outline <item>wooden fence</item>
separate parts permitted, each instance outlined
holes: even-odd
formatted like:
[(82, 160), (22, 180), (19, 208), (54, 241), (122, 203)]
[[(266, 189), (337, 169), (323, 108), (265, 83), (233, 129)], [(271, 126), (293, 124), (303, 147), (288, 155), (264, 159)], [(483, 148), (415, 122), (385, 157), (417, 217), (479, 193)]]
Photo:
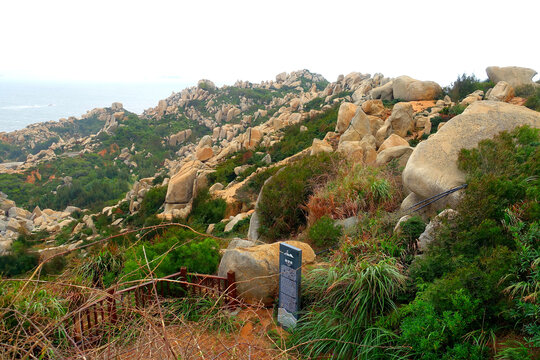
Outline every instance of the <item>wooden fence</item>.
[(119, 314), (125, 315), (135, 309), (141, 309), (156, 302), (156, 295), (160, 298), (209, 297), (222, 303), (225, 308), (236, 308), (240, 303), (237, 297), (235, 273), (231, 271), (224, 277), (201, 274), (188, 273), (185, 267), (180, 272), (117, 291), (110, 290), (107, 295), (102, 297), (98, 300), (92, 301), (75, 311), (73, 320), (74, 340), (78, 342), (91, 343), (100, 337), (104, 330), (117, 322)]

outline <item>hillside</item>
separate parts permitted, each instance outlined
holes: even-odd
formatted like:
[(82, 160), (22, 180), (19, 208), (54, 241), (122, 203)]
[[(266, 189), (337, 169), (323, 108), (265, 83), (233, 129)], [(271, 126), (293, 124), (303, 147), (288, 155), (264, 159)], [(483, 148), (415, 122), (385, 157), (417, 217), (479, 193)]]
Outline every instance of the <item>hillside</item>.
[[(278, 74), (274, 80), (255, 83), (244, 81), (221, 87), (206, 79), (163, 100), (138, 116), (116, 102), (107, 108), (92, 110), (82, 117), (31, 125), (24, 129), (0, 135), (0, 261), (1, 342), (0, 357), (5, 358), (216, 358), (351, 359), (535, 359), (540, 355), (539, 292), (540, 184), (540, 85), (533, 82), (534, 69), (488, 67), (485, 81), (464, 74), (447, 87), (405, 76), (394, 78), (353, 72), (332, 82), (307, 70)], [(291, 241), (303, 250), (302, 309), (297, 327), (287, 332), (276, 325), (277, 242)], [(237, 298), (216, 285), (184, 271), (226, 279), (233, 273)], [(123, 296), (132, 292), (135, 300), (126, 303)], [(118, 314), (109, 311), (118, 301)]]

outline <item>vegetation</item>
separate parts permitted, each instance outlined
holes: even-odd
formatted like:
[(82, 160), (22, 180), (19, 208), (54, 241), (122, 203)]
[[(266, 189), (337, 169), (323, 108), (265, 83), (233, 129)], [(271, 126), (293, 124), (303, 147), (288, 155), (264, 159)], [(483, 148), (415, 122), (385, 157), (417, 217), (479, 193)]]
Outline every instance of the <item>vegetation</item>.
[[(339, 105), (336, 105), (330, 110), (312, 119), (304, 121), (300, 124), (293, 125), (286, 128), (282, 140), (277, 143), (269, 149), (273, 161), (277, 162), (293, 155), (311, 146), (314, 138), (323, 139), (327, 132), (335, 130)], [(308, 131), (301, 131), (301, 126), (305, 126)]]
[(467, 106), (465, 105), (456, 104), (456, 105), (450, 107), (446, 107), (441, 110), (440, 113), (441, 114), (446, 115), (450, 115), (448, 116), (453, 117), (463, 113), (463, 112)]
[(188, 221), (191, 224), (206, 230), (206, 227), (210, 224), (219, 222), (224, 218), (226, 207), (226, 201), (220, 198), (213, 199), (207, 189), (202, 189), (194, 199), (192, 209)]
[(189, 231), (182, 229), (170, 229), (152, 243), (145, 241), (134, 247), (125, 254), (125, 262), (120, 277), (123, 281), (134, 280), (149, 278), (151, 272), (153, 277), (163, 277), (180, 271), (182, 267), (186, 267), (190, 273), (191, 272), (211, 274), (215, 272), (219, 263), (219, 247), (215, 240), (208, 238), (195, 241)]
[(307, 207), (309, 211), (309, 219), (311, 223), (325, 215), (329, 215), (332, 219), (343, 219), (354, 216), (358, 216), (364, 212), (375, 213), (382, 210), (390, 212), (397, 208), (403, 197), (401, 190), (401, 179), (387, 170), (383, 170), (358, 164), (345, 163), (338, 167), (338, 175), (316, 191), (310, 198)]
[(540, 111), (540, 85), (539, 87), (537, 84), (535, 93), (530, 95), (527, 99), (525, 103), (525, 106), (531, 109), (536, 111)]
[(454, 102), (464, 99), (468, 95), (472, 93), (477, 90), (482, 90), (485, 94), (488, 89), (494, 87), (495, 85), (494, 83), (488, 80), (481, 81), (474, 75), (461, 74), (451, 86), (445, 87), (443, 92), (449, 95)]
[(264, 237), (270, 240), (276, 240), (288, 237), (297, 232), (301, 226), (306, 224), (305, 204), (318, 182), (322, 183), (336, 173), (338, 157), (332, 154), (323, 153), (315, 156), (308, 156), (282, 169), (272, 177), (263, 189), (259, 206), (261, 225), (259, 230)]
[(17, 161), (23, 161), (27, 158), (21, 147), (0, 140), (0, 162)]
[(308, 233), (310, 238), (316, 246), (320, 247), (327, 246), (332, 246), (336, 244), (343, 233), (341, 227), (336, 225), (333, 219), (326, 215), (316, 221), (309, 229)]

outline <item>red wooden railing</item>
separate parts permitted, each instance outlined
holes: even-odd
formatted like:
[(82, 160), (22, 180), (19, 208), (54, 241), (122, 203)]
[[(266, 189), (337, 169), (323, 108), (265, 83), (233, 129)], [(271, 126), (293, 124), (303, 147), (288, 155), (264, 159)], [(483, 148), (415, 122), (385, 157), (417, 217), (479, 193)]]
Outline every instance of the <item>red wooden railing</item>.
[[(133, 308), (143, 308), (155, 302), (157, 296), (161, 298), (200, 297), (209, 297), (221, 302), (225, 307), (236, 308), (240, 303), (237, 297), (235, 273), (229, 270), (227, 277), (200, 274), (188, 273), (186, 268), (182, 268), (180, 272), (133, 286), (117, 291), (109, 290), (107, 295), (76, 310), (73, 322), (75, 340), (79, 342), (90, 342), (99, 337), (105, 327), (116, 324), (119, 312), (123, 313)], [(156, 290), (154, 293), (154, 285)]]

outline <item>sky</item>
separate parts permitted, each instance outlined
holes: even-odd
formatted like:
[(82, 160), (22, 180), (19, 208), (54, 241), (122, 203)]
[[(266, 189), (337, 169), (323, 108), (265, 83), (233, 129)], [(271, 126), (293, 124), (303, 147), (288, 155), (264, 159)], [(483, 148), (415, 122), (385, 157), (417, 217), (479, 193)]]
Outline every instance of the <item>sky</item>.
[(540, 0), (488, 1), (479, 0), (455, 1), (362, 1), (301, 1), (297, 0), (249, 1), (210, 1), (194, 0), (190, 1), (40, 0), (3, 0), (0, 4), (0, 79), (57, 81), (134, 82), (171, 81), (194, 84), (198, 79), (207, 78), (219, 84), (231, 84), (238, 80), (260, 81), (274, 79), (277, 73), (304, 69), (323, 74), (329, 81), (335, 81), (338, 75), (355, 71), (372, 74), (380, 72), (389, 77), (408, 75), (421, 80), (433, 80), (447, 86), (461, 73), (475, 74), (482, 79), (486, 78), (485, 69), (489, 65), (530, 67), (540, 72), (540, 56), (538, 16), (540, 12)]

